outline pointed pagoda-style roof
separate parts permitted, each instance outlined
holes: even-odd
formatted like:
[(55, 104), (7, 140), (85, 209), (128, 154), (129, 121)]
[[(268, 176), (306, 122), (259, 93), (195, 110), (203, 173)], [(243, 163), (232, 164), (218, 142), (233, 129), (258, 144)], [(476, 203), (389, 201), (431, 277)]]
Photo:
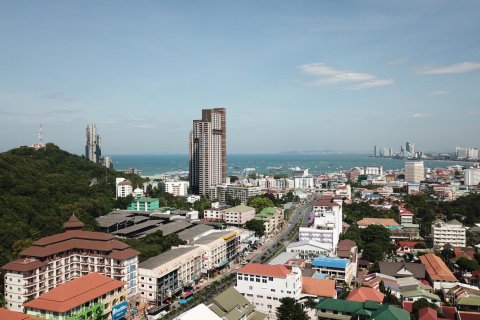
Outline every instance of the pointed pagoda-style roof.
[(78, 219), (74, 213), (72, 215), (67, 222), (63, 224), (64, 229), (65, 231), (72, 230), (82, 230), (84, 226), (84, 224)]

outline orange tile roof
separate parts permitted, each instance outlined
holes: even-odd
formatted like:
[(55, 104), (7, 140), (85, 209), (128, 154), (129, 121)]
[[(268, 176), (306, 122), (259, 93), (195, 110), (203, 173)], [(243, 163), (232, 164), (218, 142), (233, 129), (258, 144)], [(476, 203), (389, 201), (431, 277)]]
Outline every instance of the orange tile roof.
[(418, 311), (418, 319), (421, 320), (438, 320), (437, 311), (433, 309), (428, 307), (424, 307)]
[(96, 273), (91, 273), (87, 275), (65, 283), (59, 286), (35, 299), (23, 304), (24, 307), (33, 309), (46, 310), (55, 312), (64, 313), (94, 299), (102, 296), (115, 289), (122, 288), (125, 284), (125, 282), (115, 280), (109, 277)]
[(366, 226), (374, 224), (380, 224), (386, 227), (393, 226), (399, 226), (399, 225), (394, 219), (388, 218), (364, 218), (358, 221), (357, 220), (357, 225), (361, 226), (362, 225), (366, 225)]
[(238, 273), (258, 275), (267, 276), (277, 278), (285, 278), (292, 272), (283, 265), (269, 265), (253, 263), (249, 263), (241, 268), (237, 271)]
[(336, 284), (336, 280), (324, 279), (319, 279), (308, 277), (302, 277), (302, 293), (320, 297), (334, 298), (337, 293), (335, 288)]
[(442, 260), (441, 258), (431, 253), (420, 256), (421, 262), (425, 265), (426, 271), (432, 281), (448, 281), (453, 282), (458, 281), (457, 279)]
[(8, 263), (2, 267), (2, 269), (7, 270), (13, 270), (21, 272), (25, 272), (35, 270), (47, 264), (44, 262), (37, 260), (26, 258), (21, 258)]
[(0, 308), (0, 320), (41, 320), (38, 318), (36, 318), (23, 313), (11, 311), (6, 309)]
[(384, 298), (384, 294), (379, 291), (369, 287), (359, 287), (350, 292), (347, 298), (347, 300), (351, 301), (364, 302), (368, 300), (373, 301), (380, 303), (383, 303)]

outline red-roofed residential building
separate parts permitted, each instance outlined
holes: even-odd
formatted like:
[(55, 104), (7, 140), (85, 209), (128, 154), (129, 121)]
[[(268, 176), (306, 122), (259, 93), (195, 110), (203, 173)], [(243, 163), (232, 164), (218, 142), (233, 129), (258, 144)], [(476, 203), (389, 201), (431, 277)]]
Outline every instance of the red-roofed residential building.
[(73, 215), (64, 225), (65, 232), (36, 240), (32, 245), (21, 252), (21, 258), (6, 264), (2, 268), (5, 272), (5, 291), (6, 307), (11, 310), (22, 311), (22, 305), (25, 301), (32, 300), (66, 282), (94, 272), (100, 273), (126, 283), (127, 295), (132, 296), (137, 293), (138, 256), (139, 252), (131, 248), (111, 235), (107, 233), (83, 231), (83, 223)]
[(237, 279), (236, 290), (243, 294), (248, 301), (255, 305), (256, 309), (269, 315), (269, 319), (275, 319), (276, 308), (280, 306), (279, 300), (284, 297), (290, 297), (298, 300), (302, 295), (302, 275), (299, 266), (292, 266), (291, 270), (282, 265), (268, 265), (251, 263), (244, 266), (237, 271)]
[(12, 311), (6, 309), (0, 308), (0, 320), (40, 320), (39, 318), (35, 318), (23, 313)]
[(65, 283), (31, 301), (24, 303), (27, 314), (53, 320), (59, 320), (74, 317), (85, 319), (92, 319), (109, 318), (112, 308), (126, 303), (127, 295), (124, 287), (125, 283), (97, 273), (91, 273), (87, 275)]
[(347, 298), (347, 300), (360, 302), (364, 302), (368, 300), (370, 301), (374, 301), (379, 303), (382, 304), (384, 299), (384, 294), (377, 290), (369, 287), (359, 287), (350, 292)]
[(441, 258), (431, 253), (429, 253), (419, 257), (421, 261), (424, 264), (428, 279), (432, 285), (435, 290), (440, 290), (446, 288), (452, 288), (458, 281), (456, 278), (446, 265)]
[(306, 296), (322, 298), (337, 298), (336, 284), (336, 280), (326, 279), (319, 279), (308, 277), (302, 277), (302, 294)]

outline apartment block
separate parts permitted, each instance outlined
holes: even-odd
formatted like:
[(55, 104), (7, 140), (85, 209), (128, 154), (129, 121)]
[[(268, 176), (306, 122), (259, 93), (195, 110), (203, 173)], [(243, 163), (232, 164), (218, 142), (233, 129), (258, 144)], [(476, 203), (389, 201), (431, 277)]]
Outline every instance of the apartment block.
[(245, 185), (218, 185), (210, 187), (210, 191), (209, 195), (210, 199), (216, 199), (221, 203), (219, 204), (225, 205), (228, 199), (239, 199), (241, 204), (247, 204), (248, 200), (251, 198), (261, 194), (262, 188), (257, 186)]
[(267, 314), (269, 319), (276, 319), (276, 310), (280, 305), (279, 300), (284, 297), (290, 297), (296, 300), (300, 299), (302, 292), (302, 276), (300, 268), (293, 266), (291, 270), (282, 265), (268, 265), (251, 263), (244, 266), (237, 271), (237, 282), (235, 289), (241, 293), (248, 301), (254, 305), (257, 310)]
[(444, 247), (443, 246), (448, 243), (455, 247), (466, 247), (466, 230), (462, 223), (454, 219), (447, 222), (440, 220), (436, 220), (432, 222), (431, 232), (432, 236), (433, 246), (436, 248)]
[(188, 194), (189, 182), (187, 181), (168, 181), (166, 182), (165, 183), (165, 192), (169, 193), (175, 196), (187, 196)]
[(405, 181), (408, 183), (419, 183), (425, 179), (425, 172), (424, 165), (423, 161), (406, 161), (405, 164)]
[(37, 240), (29, 247), (20, 253), (20, 258), (1, 267), (5, 272), (5, 293), (6, 307), (11, 310), (21, 311), (25, 302), (34, 299), (64, 283), (94, 272), (108, 276), (116, 280), (125, 282), (125, 288), (129, 297), (135, 296), (137, 292), (138, 252), (122, 242), (117, 240), (111, 235), (106, 233), (83, 231), (83, 224), (73, 215), (64, 225), (64, 232)]
[(280, 230), (283, 225), (284, 220), (283, 211), (282, 209), (274, 207), (269, 207), (262, 209), (263, 210), (254, 217), (258, 220), (264, 221), (265, 231), (265, 236), (269, 237), (274, 235)]

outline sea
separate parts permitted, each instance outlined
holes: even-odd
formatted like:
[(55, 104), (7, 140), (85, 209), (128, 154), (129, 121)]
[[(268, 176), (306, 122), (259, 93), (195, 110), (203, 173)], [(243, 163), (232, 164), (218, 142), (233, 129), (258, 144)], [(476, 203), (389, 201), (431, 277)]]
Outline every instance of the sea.
[[(311, 174), (329, 173), (367, 165), (378, 165), (382, 166), (384, 170), (390, 170), (403, 169), (405, 160), (398, 159), (374, 157), (364, 154), (349, 154), (345, 153), (327, 154), (229, 154), (227, 157), (227, 174), (232, 175), (244, 173), (245, 169), (254, 171), (263, 174), (288, 173), (289, 168), (299, 167), (303, 169), (308, 168)], [(188, 155), (112, 155), (114, 169), (123, 170), (133, 168), (139, 170), (142, 176), (153, 176), (159, 174), (188, 171)], [(468, 163), (455, 161), (433, 160), (424, 160), (425, 167), (432, 168), (446, 167), (457, 165), (469, 167)]]

